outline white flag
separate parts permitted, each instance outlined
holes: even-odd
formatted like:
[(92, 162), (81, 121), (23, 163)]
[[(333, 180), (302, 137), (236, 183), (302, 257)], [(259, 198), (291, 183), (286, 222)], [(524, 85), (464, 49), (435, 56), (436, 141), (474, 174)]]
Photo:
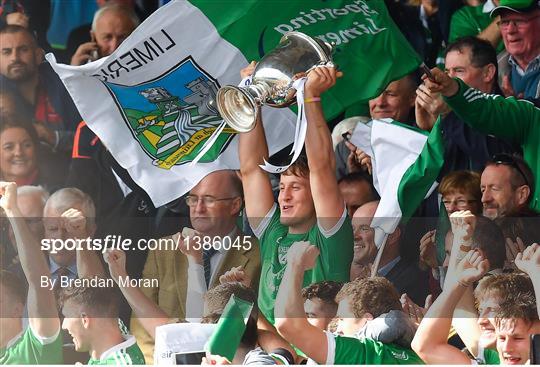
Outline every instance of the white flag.
[[(210, 172), (222, 169), (239, 169), (236, 132), (226, 127), (211, 148), (196, 165), (189, 165), (215, 130), (222, 122), (214, 102), (217, 91), (223, 85), (236, 85), (240, 80), (239, 71), (249, 63), (239, 50), (219, 35), (214, 26), (198, 8), (185, 1), (175, 1), (159, 9), (133, 32), (112, 55), (83, 66), (58, 65), (52, 53), (47, 55), (47, 59), (63, 81), (87, 125), (101, 140), (122, 167), (127, 170), (135, 182), (147, 192), (156, 207), (165, 204), (187, 192)], [(270, 155), (293, 143), (296, 116), (290, 109), (263, 109), (263, 117)]]

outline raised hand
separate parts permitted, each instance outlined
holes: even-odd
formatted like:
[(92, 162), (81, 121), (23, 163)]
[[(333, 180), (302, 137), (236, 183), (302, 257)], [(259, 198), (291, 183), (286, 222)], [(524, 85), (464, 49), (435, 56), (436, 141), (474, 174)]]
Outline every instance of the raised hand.
[(244, 270), (242, 266), (232, 268), (219, 277), (220, 284), (235, 282), (239, 282), (248, 287), (250, 286), (251, 280)]
[(240, 75), (242, 79), (246, 78), (252, 75), (256, 67), (257, 63), (254, 61), (251, 62), (251, 63), (240, 71)]
[[(191, 262), (202, 265), (203, 263), (203, 251), (200, 239), (200, 235), (194, 230), (186, 227), (182, 232), (174, 235), (173, 238), (176, 244), (178, 242), (178, 247), (181, 252), (188, 257)], [(196, 240), (199, 239), (199, 241)]]
[(431, 72), (434, 78), (430, 79), (425, 75), (421, 76), (424, 83), (431, 93), (439, 93), (446, 97), (450, 97), (454, 95), (458, 92), (459, 88), (458, 82), (453, 79), (444, 72), (437, 68), (432, 68)]
[(468, 210), (463, 211), (458, 211), (451, 214), (449, 219), (451, 223), (452, 229), (454, 236), (463, 240), (463, 241), (467, 241), (471, 240), (476, 226), (476, 217)]
[(431, 230), (426, 233), (420, 240), (420, 261), (426, 265), (430, 268), (435, 269), (438, 267), (437, 255), (436, 240), (435, 242), (436, 236), (436, 230)]
[(303, 271), (309, 270), (314, 267), (317, 258), (320, 252), (318, 248), (312, 245), (306, 241), (299, 241), (294, 243), (289, 249), (287, 253), (287, 260), (288, 266), (290, 266), (301, 269)]
[(478, 250), (473, 250), (468, 252), (466, 256), (457, 264), (456, 269), (456, 275), (458, 283), (464, 286), (470, 286), (475, 282), (479, 280), (488, 272), (489, 268), (489, 264), (488, 260), (483, 257)]
[(506, 260), (504, 265), (505, 269), (516, 269), (515, 260), (518, 254), (524, 251), (526, 247), (520, 237), (517, 237), (515, 241), (510, 238), (506, 238)]
[(412, 301), (408, 295), (405, 293), (401, 296), (400, 301), (402, 305), (402, 310), (408, 315), (410, 320), (418, 327), (418, 326), (424, 317), (429, 308), (433, 302), (433, 297), (431, 294), (427, 296), (425, 302), (424, 307), (421, 307)]
[(108, 249), (103, 256), (105, 261), (108, 265), (110, 274), (113, 280), (118, 283), (119, 278), (127, 276), (126, 265), (126, 257), (125, 252), (119, 249)]
[(526, 273), (530, 276), (536, 275), (540, 274), (540, 245), (534, 243), (523, 250), (522, 252), (518, 253), (515, 259), (515, 264), (518, 269)]
[(0, 206), (5, 212), (10, 217), (13, 210), (18, 210), (17, 197), (17, 184), (14, 182), (8, 182), (0, 181)]
[(305, 96), (308, 98), (314, 97), (318, 97), (324, 92), (330, 88), (335, 84), (337, 78), (342, 76), (342, 72), (337, 72), (334, 67), (323, 66), (319, 66), (312, 69), (307, 75), (307, 80), (305, 86)]
[(79, 210), (71, 208), (63, 212), (61, 216), (64, 223), (64, 227), (66, 230), (70, 238), (84, 238), (88, 236), (87, 229), (87, 220), (83, 213)]

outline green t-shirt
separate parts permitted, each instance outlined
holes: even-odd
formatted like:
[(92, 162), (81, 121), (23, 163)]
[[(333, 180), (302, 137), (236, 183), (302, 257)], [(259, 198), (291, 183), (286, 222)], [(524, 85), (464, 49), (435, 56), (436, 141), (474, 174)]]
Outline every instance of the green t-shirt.
[(88, 362), (88, 365), (144, 365), (145, 363), (144, 355), (137, 344), (134, 336), (130, 335), (123, 335), (126, 340), (119, 344), (114, 346), (102, 354), (99, 360), (91, 358)]
[(326, 365), (379, 365), (408, 364), (425, 364), (416, 354), (413, 350), (405, 348), (392, 344), (385, 344), (368, 338), (362, 339), (334, 335), (330, 332), (326, 332), (328, 347), (328, 351)]
[(350, 265), (353, 257), (353, 233), (350, 219), (345, 210), (337, 224), (329, 231), (322, 231), (316, 223), (306, 234), (288, 234), (288, 227), (280, 223), (280, 211), (275, 203), (273, 207), (253, 233), (259, 238), (262, 264), (258, 302), (259, 308), (267, 319), (274, 325), (274, 308), (276, 296), (286, 267), (286, 254), (291, 245), (297, 241), (308, 241), (320, 250), (315, 267), (305, 272), (303, 286), (307, 286), (313, 283), (325, 280), (331, 280), (343, 282), (349, 282)]
[[(484, 12), (484, 5), (477, 6), (465, 6), (455, 12), (452, 16), (450, 25), (449, 42), (453, 42), (459, 38), (467, 36), (476, 36), (489, 26), (493, 20), (490, 16), (490, 12)], [(497, 53), (501, 52), (504, 48), (504, 44), (501, 39), (497, 47)]]
[(63, 364), (62, 339), (60, 329), (56, 336), (48, 338), (38, 338), (29, 326), (25, 331), (12, 341), (8, 343), (7, 348), (0, 348), (0, 364), (16, 364), (20, 365), (27, 364)]
[(479, 348), (479, 352), (477, 357), (476, 360), (477, 363), (483, 365), (498, 365), (500, 364), (500, 360), (499, 355), (497, 351), (492, 349), (487, 349)]

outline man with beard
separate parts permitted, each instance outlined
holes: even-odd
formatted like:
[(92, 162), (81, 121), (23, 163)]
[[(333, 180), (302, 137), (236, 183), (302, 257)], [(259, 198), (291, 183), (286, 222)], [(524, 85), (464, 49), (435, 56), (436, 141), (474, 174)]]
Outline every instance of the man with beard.
[(2, 87), (14, 92), (23, 111), (31, 111), (34, 121), (34, 127), (40, 140), (55, 149), (65, 152), (70, 150), (72, 145), (75, 127), (82, 120), (68, 93), (57, 75), (47, 62), (43, 62), (43, 50), (39, 48), (33, 35), (28, 29), (15, 25), (8, 25), (0, 30), (0, 43), (1, 47), (0, 60), (0, 82)]

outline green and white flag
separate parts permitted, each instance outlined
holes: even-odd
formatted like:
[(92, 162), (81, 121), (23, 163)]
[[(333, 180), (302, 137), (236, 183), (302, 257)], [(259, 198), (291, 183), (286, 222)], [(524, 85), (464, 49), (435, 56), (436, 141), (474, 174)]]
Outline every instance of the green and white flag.
[(383, 244), (386, 236), (394, 232), (402, 218), (407, 218), (411, 217), (423, 200), (431, 194), (438, 184), (436, 180), (444, 162), (444, 148), (439, 119), (430, 133), (387, 119), (371, 121), (367, 124), (358, 124), (350, 141), (371, 157), (374, 185), (381, 198), (370, 227), (375, 228), (375, 243), (379, 246)]
[[(189, 190), (210, 172), (221, 169), (238, 169), (236, 131), (226, 127), (195, 167), (189, 165), (222, 122), (213, 100), (218, 89), (224, 85), (236, 85), (240, 82), (239, 70), (276, 47), (284, 33), (294, 30), (335, 43), (336, 50), (334, 60), (345, 74), (323, 97), (323, 107), (328, 118), (336, 116), (346, 107), (379, 94), (388, 83), (414, 70), (421, 62), (390, 18), (382, 0), (334, 0), (326, 1), (298, 0), (287, 2), (260, 0), (176, 0), (160, 8), (139, 26), (112, 55), (79, 67), (57, 64), (52, 54), (47, 55), (47, 59), (61, 78), (88, 126), (101, 140), (122, 167), (126, 169), (136, 183), (146, 191), (156, 206), (172, 201)], [(295, 134), (295, 113), (289, 109), (264, 108), (263, 119), (271, 155), (293, 142)]]
[(231, 297), (226, 305), (214, 331), (207, 343), (205, 349), (209, 354), (223, 356), (232, 362), (243, 335), (245, 331), (248, 320), (254, 305), (253, 303), (241, 299), (232, 294)]

